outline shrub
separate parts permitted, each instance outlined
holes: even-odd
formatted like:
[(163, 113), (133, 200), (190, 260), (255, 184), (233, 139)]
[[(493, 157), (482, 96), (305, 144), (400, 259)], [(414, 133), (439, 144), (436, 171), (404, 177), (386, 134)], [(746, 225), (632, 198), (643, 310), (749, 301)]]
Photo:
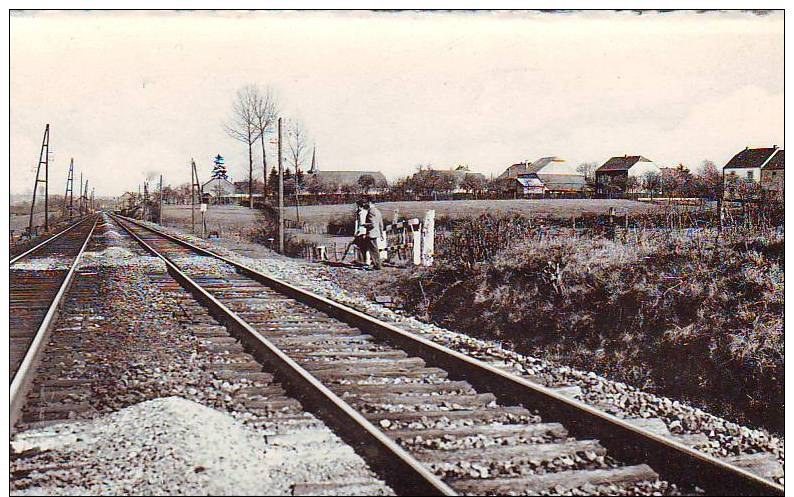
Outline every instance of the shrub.
[[(453, 244), (442, 249), (437, 266), (404, 278), (397, 285), (407, 306), (439, 324), (477, 336), (508, 341), (523, 351), (545, 358), (597, 371), (610, 377), (694, 402), (742, 422), (753, 422), (774, 429), (783, 429), (783, 235), (731, 231), (717, 238), (712, 231), (639, 230), (630, 238), (612, 240), (589, 233), (558, 232), (554, 235), (539, 239), (525, 221), (478, 219), (460, 224), (443, 242)], [(503, 229), (510, 237), (494, 237), (488, 229)]]

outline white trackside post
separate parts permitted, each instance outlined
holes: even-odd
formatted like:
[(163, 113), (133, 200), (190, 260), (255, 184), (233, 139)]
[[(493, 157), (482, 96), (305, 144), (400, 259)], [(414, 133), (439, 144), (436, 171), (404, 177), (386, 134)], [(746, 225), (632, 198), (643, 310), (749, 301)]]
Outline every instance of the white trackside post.
[(434, 244), (434, 226), (435, 210), (428, 210), (425, 214), (421, 229), (421, 264), (425, 266), (431, 266), (433, 262)]

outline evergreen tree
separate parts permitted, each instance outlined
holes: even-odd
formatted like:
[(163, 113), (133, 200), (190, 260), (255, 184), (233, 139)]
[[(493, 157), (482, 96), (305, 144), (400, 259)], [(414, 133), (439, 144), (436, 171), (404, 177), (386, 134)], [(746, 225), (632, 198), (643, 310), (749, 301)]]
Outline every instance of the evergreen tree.
[(268, 191), (274, 194), (278, 191), (278, 172), (275, 166), (271, 168), (268, 180)]
[(224, 158), (219, 154), (213, 159), (214, 166), (211, 175), (211, 179), (219, 179), (228, 180), (228, 176), (226, 167), (224, 164)]

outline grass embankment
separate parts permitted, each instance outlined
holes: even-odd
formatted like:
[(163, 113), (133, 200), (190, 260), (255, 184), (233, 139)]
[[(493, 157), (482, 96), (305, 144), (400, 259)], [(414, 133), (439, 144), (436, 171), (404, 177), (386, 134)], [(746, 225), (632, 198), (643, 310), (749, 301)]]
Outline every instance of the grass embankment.
[(783, 328), (784, 244), (782, 235), (754, 236), (725, 235), (715, 242), (714, 233), (673, 236), (668, 232), (645, 230), (618, 241), (570, 232), (543, 237), (518, 223), (510, 237), (482, 242), (482, 233), (493, 233), (493, 223), (501, 221), (486, 217), (467, 221), (436, 246), (441, 250), (435, 267), (416, 273), (404, 273), (396, 282), (386, 282), (411, 311), (438, 324), (476, 336), (504, 340), (520, 350), (553, 361), (602, 373), (609, 377), (706, 407), (712, 412), (782, 432), (784, 411), (784, 343)]

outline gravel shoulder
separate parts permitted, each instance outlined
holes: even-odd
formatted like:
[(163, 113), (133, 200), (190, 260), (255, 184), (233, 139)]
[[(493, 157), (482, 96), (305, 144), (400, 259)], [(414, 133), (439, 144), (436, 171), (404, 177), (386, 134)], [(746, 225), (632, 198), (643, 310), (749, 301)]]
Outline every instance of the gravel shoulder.
[[(569, 386), (575, 388), (578, 399), (619, 417), (634, 420), (661, 418), (670, 433), (683, 436), (691, 435), (697, 449), (740, 465), (758, 470), (779, 483), (783, 483), (784, 439), (762, 430), (739, 425), (677, 400), (647, 393), (624, 383), (612, 381), (597, 374), (547, 362), (536, 358), (516, 353), (495, 341), (477, 339), (429, 324), (374, 302), (375, 292), (368, 288), (368, 283), (373, 281), (368, 273), (281, 257), (263, 247), (237, 241), (229, 244), (223, 239), (210, 241), (190, 236), (173, 229), (165, 230), (278, 278), (337, 301), (435, 341), (549, 386)], [(391, 267), (378, 277), (388, 277), (388, 271), (399, 271)], [(359, 284), (350, 284), (351, 278), (359, 279)]]

